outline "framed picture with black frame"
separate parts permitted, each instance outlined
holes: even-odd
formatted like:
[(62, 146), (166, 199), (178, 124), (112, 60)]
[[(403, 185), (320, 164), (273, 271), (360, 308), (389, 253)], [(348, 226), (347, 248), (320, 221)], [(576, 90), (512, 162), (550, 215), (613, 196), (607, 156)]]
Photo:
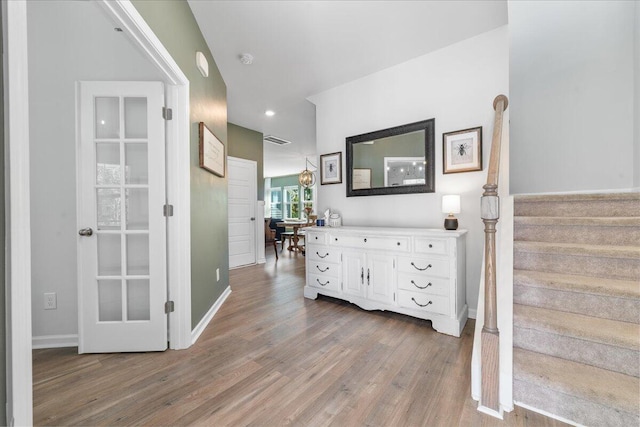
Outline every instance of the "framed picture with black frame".
[(320, 156), (320, 167), (321, 185), (342, 183), (342, 152), (337, 152), (335, 153), (325, 154)]

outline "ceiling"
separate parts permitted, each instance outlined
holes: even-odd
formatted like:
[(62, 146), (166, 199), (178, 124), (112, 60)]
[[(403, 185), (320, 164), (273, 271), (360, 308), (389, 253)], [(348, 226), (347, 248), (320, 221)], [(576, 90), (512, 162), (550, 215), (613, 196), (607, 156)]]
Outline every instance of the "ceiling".
[[(284, 146), (264, 143), (264, 177), (298, 173), (305, 165), (304, 157), (316, 157), (315, 106), (308, 101), (308, 97), (506, 24), (507, 20), (507, 0), (493, 1), (226, 1), (188, 0), (189, 4), (227, 85), (228, 119), (232, 123), (293, 142)], [(245, 65), (239, 60), (242, 53), (249, 53), (254, 57), (253, 64)], [(277, 113), (270, 118), (263, 113), (269, 109)]]

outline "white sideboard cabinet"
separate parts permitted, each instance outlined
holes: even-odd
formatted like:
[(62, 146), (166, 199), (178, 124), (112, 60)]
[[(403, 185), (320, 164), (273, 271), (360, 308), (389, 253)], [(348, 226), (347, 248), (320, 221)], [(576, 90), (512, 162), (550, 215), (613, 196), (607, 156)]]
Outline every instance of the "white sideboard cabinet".
[(306, 284), (303, 296), (315, 300), (319, 293), (351, 302), (366, 310), (387, 310), (425, 319), (431, 320), (433, 328), (439, 332), (459, 337), (468, 317), (468, 308), (466, 302), (466, 287), (465, 230), (450, 231), (433, 229), (370, 227), (314, 227), (306, 229)]

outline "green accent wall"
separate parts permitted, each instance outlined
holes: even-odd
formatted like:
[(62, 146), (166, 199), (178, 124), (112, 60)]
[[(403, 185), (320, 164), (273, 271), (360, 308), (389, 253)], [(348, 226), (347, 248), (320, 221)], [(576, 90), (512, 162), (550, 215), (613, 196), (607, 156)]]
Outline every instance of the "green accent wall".
[(263, 134), (259, 132), (230, 123), (228, 123), (228, 155), (234, 157), (257, 162), (257, 200), (264, 200), (263, 151)]
[(299, 182), (298, 179), (299, 175), (291, 175), (271, 178), (271, 188), (291, 186), (299, 186)]
[[(190, 82), (190, 98), (191, 208), (191, 318), (192, 328), (196, 326), (229, 285), (228, 220), (228, 200), (227, 177), (222, 178), (214, 175), (199, 167), (198, 123), (203, 122), (227, 147), (227, 91), (226, 86), (190, 8), (186, 1), (132, 0), (133, 4), (177, 63)], [(205, 55), (209, 64), (209, 78), (204, 78), (196, 67), (195, 55), (198, 50)], [(220, 268), (220, 280), (216, 282), (216, 268)]]

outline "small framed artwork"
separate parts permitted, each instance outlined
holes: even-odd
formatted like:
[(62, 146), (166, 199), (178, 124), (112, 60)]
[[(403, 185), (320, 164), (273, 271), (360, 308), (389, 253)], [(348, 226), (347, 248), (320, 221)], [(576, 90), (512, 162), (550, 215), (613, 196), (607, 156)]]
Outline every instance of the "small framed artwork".
[(371, 189), (371, 168), (353, 168), (353, 175), (352, 184), (353, 190), (366, 189)]
[(443, 134), (443, 174), (463, 172), (478, 171), (482, 171), (482, 127), (472, 128)]
[(342, 152), (337, 152), (335, 153), (326, 154), (320, 156), (320, 165), (321, 185), (342, 183)]
[(199, 122), (199, 166), (216, 175), (221, 177), (225, 177), (225, 148), (223, 144), (206, 126), (203, 122)]

